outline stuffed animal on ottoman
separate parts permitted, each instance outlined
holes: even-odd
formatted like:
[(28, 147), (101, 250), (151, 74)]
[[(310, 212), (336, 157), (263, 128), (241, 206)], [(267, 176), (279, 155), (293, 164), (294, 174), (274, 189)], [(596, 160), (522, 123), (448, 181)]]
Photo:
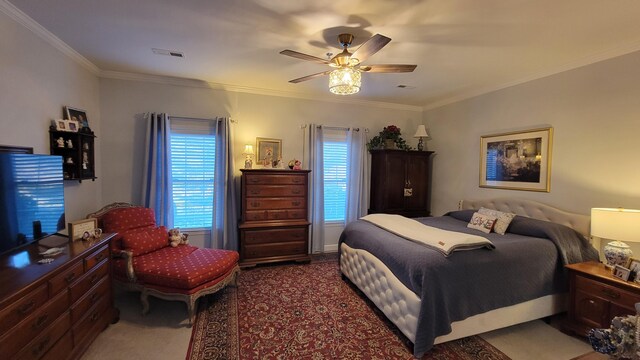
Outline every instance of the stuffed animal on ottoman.
[(179, 228), (169, 229), (169, 240), (170, 244), (172, 247), (176, 247), (181, 244), (188, 244), (188, 234), (182, 234)]

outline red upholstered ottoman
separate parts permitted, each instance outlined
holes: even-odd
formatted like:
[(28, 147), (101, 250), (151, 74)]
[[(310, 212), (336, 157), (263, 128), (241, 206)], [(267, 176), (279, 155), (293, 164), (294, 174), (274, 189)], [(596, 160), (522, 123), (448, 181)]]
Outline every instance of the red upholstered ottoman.
[(100, 226), (107, 232), (115, 232), (119, 233), (112, 241), (112, 252), (117, 257), (114, 261), (114, 278), (129, 290), (140, 291), (144, 315), (149, 311), (148, 295), (168, 300), (179, 300), (187, 303), (190, 326), (195, 318), (195, 309), (198, 298), (216, 292), (229, 284), (235, 285), (236, 276), (239, 271), (238, 263), (239, 255), (236, 251), (213, 249), (204, 249), (189, 245), (169, 246), (166, 228), (155, 226), (155, 218), (152, 210), (123, 203), (115, 203), (87, 216), (98, 219)]

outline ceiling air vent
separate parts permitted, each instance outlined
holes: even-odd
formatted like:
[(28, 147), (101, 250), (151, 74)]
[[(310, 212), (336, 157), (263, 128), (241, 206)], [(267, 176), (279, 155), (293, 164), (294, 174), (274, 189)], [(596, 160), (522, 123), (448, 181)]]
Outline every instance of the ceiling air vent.
[(184, 53), (178, 51), (162, 49), (152, 48), (152, 52), (155, 54), (160, 55), (174, 56), (172, 57), (184, 58)]

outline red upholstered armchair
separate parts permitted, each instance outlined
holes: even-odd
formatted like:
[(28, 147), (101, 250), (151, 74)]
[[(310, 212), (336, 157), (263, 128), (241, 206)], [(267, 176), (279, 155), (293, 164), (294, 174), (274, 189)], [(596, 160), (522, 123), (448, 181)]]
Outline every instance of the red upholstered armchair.
[(213, 249), (204, 249), (188, 245), (170, 246), (168, 231), (164, 226), (156, 226), (154, 213), (152, 209), (134, 206), (126, 203), (114, 203), (86, 217), (97, 219), (104, 232), (118, 232), (110, 244), (114, 258), (114, 279), (128, 290), (140, 291), (144, 315), (149, 311), (148, 295), (163, 299), (184, 301), (188, 306), (189, 324), (193, 324), (196, 302), (202, 296), (214, 293), (230, 284), (235, 285), (236, 277), (239, 271), (238, 263), (239, 255), (236, 251)]

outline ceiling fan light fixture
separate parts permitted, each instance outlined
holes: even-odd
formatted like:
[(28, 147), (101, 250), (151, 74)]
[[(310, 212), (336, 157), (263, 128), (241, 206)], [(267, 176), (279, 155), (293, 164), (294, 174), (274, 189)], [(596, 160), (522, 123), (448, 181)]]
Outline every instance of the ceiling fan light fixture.
[(361, 74), (358, 70), (348, 67), (344, 67), (331, 71), (329, 75), (329, 91), (338, 95), (351, 95), (359, 92), (361, 87)]

